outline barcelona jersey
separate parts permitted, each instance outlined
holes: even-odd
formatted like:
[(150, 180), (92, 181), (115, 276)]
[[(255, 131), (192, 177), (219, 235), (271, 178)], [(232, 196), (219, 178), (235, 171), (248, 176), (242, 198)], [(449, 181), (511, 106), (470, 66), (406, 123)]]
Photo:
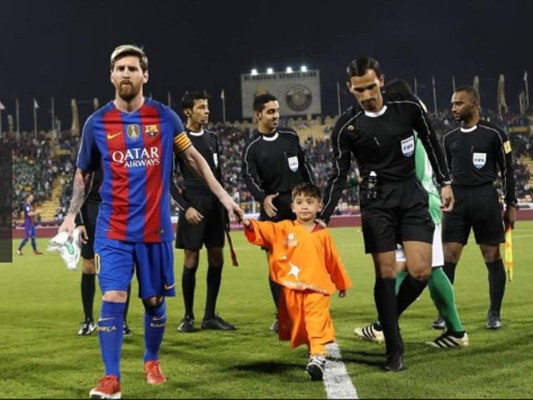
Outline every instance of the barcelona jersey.
[(27, 230), (31, 227), (35, 226), (35, 218), (32, 214), (32, 216), (28, 215), (33, 211), (33, 207), (30, 202), (26, 202), (23, 207), (24, 211), (24, 225)]
[(181, 152), (191, 146), (181, 121), (176, 113), (159, 102), (145, 98), (143, 106), (135, 112), (128, 114), (117, 109), (112, 101), (90, 116), (84, 126), (76, 166), (83, 171), (90, 172), (98, 170), (101, 164), (103, 172), (103, 179), (100, 189), (101, 201), (95, 236), (110, 239), (135, 242), (164, 242), (173, 240), (173, 235), (170, 212), (170, 178), (173, 165), (173, 152)]

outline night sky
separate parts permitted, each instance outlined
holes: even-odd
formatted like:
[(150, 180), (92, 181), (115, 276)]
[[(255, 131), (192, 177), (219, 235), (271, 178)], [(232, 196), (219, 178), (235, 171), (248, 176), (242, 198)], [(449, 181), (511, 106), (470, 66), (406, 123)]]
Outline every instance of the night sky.
[[(297, 69), (302, 63), (321, 72), (322, 106), (324, 114), (335, 115), (337, 110), (336, 83), (341, 82), (344, 88), (344, 68), (351, 59), (361, 56), (371, 56), (379, 60), (386, 79), (403, 78), (412, 83), (415, 76), (419, 84), (419, 94), (429, 107), (433, 108), (431, 79), (435, 76), (439, 108), (448, 107), (454, 75), (457, 85), (471, 84), (475, 75), (479, 76), (482, 105), (495, 109), (498, 74), (505, 74), (507, 103), (512, 111), (518, 111), (518, 94), (524, 87), (524, 70), (533, 75), (532, 35), (533, 1), (526, 0), (440, 1), (397, 0), (365, 1), (250, 1), (132, 0), (127, 1), (101, 0), (82, 1), (78, 0), (0, 0), (0, 100), (7, 109), (2, 112), (3, 128), (7, 127), (6, 114), (15, 114), (15, 98), (20, 100), (21, 129), (33, 130), (33, 98), (37, 99), (39, 129), (51, 129), (50, 98), (55, 97), (56, 113), (61, 120), (63, 129), (71, 127), (70, 98), (88, 102), (79, 109), (82, 116), (91, 111), (92, 97), (98, 97), (101, 105), (113, 97), (114, 91), (109, 79), (108, 60), (114, 46), (128, 42), (144, 46), (150, 61), (150, 81), (145, 87), (145, 94), (166, 103), (169, 90), (174, 100), (173, 108), (178, 110), (180, 97), (187, 90), (205, 89), (212, 95), (210, 120), (222, 120), (220, 90), (225, 89), (227, 119), (232, 121), (241, 119), (240, 74), (249, 72), (254, 67), (261, 71), (270, 66), (279, 71), (289, 66)], [(340, 98), (344, 109), (353, 99), (344, 92)]]

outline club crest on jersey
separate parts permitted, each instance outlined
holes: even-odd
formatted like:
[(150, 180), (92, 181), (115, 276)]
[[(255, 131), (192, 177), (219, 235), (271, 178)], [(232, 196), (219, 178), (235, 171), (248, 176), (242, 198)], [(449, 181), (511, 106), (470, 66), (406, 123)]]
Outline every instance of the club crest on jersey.
[(473, 162), (474, 166), (478, 169), (480, 169), (485, 166), (487, 154), (485, 153), (473, 153)]
[(133, 141), (138, 139), (140, 135), (140, 130), (139, 125), (135, 124), (130, 124), (132, 125), (128, 125), (127, 130), (127, 136)]
[(152, 138), (158, 135), (159, 132), (158, 129), (157, 125), (146, 125), (145, 128), (145, 135)]
[(402, 153), (407, 157), (411, 157), (414, 153), (415, 147), (415, 143), (414, 138), (412, 135), (411, 137), (404, 139), (401, 141), (401, 145)]
[(296, 172), (298, 170), (299, 164), (298, 157), (296, 156), (292, 156), (288, 158), (288, 163), (289, 167), (292, 172)]

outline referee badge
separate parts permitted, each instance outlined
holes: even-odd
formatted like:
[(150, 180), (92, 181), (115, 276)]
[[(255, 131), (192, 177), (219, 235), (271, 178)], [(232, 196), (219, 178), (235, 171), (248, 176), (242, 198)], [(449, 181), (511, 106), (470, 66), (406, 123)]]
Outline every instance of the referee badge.
[(484, 167), (486, 163), (486, 158), (487, 154), (485, 153), (473, 153), (473, 162), (474, 166), (478, 169), (480, 169)]
[(402, 140), (401, 142), (401, 146), (402, 152), (406, 157), (410, 157), (414, 154), (415, 144), (414, 139), (414, 135), (410, 137)]
[(297, 171), (299, 167), (299, 163), (298, 158), (297, 156), (292, 156), (288, 158), (288, 163), (289, 167), (292, 172), (296, 172)]

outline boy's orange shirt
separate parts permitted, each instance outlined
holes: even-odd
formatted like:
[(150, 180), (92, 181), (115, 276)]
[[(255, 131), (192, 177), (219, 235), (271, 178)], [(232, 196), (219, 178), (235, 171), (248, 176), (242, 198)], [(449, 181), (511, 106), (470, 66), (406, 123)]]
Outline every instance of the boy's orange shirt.
[(245, 234), (249, 242), (267, 249), (269, 253), (269, 264), (271, 280), (281, 285), (294, 290), (309, 290), (329, 295), (336, 290), (345, 290), (351, 287), (352, 283), (345, 269), (336, 247), (327, 229), (319, 228), (311, 232), (306, 229), (297, 221), (284, 220), (279, 222), (261, 221), (252, 220), (250, 226), (245, 229)]

